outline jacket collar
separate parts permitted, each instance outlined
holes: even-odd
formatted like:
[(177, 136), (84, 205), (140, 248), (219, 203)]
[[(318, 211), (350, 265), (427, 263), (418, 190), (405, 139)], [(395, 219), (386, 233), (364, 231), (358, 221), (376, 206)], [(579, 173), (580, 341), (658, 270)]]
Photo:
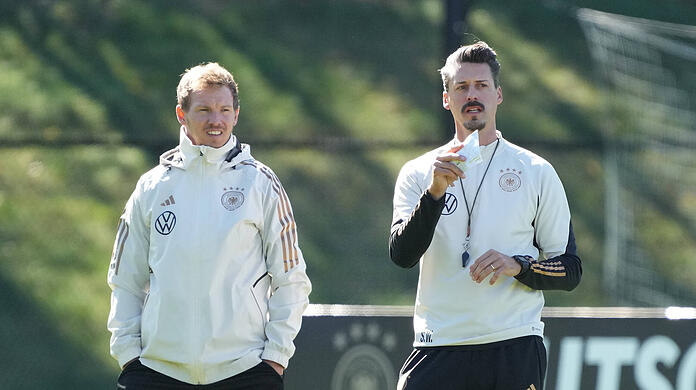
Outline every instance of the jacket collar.
[(160, 164), (166, 166), (174, 166), (185, 170), (197, 159), (202, 159), (209, 164), (217, 165), (219, 168), (226, 164), (233, 166), (244, 160), (251, 159), (250, 146), (246, 144), (241, 144), (235, 135), (231, 135), (227, 143), (218, 148), (202, 145), (194, 145), (186, 134), (182, 126), (180, 130), (180, 141), (178, 147), (168, 151), (160, 156)]
[[(444, 149), (450, 149), (460, 144), (462, 142), (460, 142), (455, 133), (455, 135), (451, 141), (439, 148)], [(503, 138), (502, 133), (498, 130), (496, 130), (496, 132), (497, 138), (502, 142), (500, 143), (505, 143), (505, 139)], [(491, 143), (482, 147), (484, 151), (485, 150), (488, 149), (492, 149), (494, 146), (491, 147), (491, 145), (495, 145), (497, 143), (495, 141)]]

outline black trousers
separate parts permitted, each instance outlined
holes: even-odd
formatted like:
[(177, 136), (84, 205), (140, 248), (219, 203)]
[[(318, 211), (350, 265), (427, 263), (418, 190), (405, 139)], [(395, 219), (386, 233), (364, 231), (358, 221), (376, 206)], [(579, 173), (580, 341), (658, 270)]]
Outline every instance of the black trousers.
[(526, 336), (494, 343), (478, 345), (436, 347), (420, 348), (414, 349), (404, 364), (400, 372), (398, 390), (543, 390), (543, 386), (547, 363), (546, 351), (541, 336)]
[(143, 365), (139, 360), (135, 360), (124, 368), (118, 379), (117, 390), (199, 390), (283, 390), (283, 378), (271, 366), (264, 362), (246, 371), (221, 381), (205, 385), (195, 385), (186, 383), (167, 376)]

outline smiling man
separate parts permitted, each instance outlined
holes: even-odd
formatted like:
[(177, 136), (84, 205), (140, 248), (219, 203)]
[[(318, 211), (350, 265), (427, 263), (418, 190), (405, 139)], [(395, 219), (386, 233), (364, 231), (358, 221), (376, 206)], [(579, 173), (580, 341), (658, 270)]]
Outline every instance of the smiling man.
[(232, 75), (215, 62), (188, 69), (182, 76), (177, 91), (176, 117), (181, 126), (179, 147), (162, 154), (159, 165), (141, 177), (121, 216), (108, 273), (108, 283), (112, 290), (108, 327), (111, 332), (111, 353), (122, 368), (116, 388), (129, 390), (176, 389), (275, 390), (283, 388), (284, 370), (295, 349), (293, 341), (298, 332), (311, 288), (298, 239), (293, 213), (287, 194), (273, 171), (252, 157), (248, 145), (240, 143), (233, 133), (239, 114), (238, 87)]
[[(539, 156), (505, 140), (496, 125), (496, 110), (504, 99), (498, 79), (500, 66), (495, 53), (484, 41), (460, 48), (449, 56), (441, 72), (443, 84), (443, 107), (451, 112), (455, 126), (455, 136), (451, 142), (405, 164), (398, 177), (395, 190), (392, 225), (389, 243), (391, 259), (399, 266), (408, 268), (421, 264), (414, 316), (415, 348), (400, 371), (398, 390), (453, 389), (502, 390), (542, 390), (546, 364), (541, 313), (544, 302), (542, 289), (572, 290), (579, 283), (582, 272), (580, 259), (577, 255), (569, 208), (561, 182), (552, 166)], [(463, 171), (454, 163), (466, 160), (456, 152), (469, 137), (478, 137), (482, 162)]]

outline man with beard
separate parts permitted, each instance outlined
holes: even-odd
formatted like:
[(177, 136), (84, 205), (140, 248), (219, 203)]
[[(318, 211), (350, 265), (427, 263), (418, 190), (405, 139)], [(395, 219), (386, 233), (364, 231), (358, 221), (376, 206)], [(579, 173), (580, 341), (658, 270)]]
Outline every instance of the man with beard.
[(283, 373), (295, 349), (293, 341), (299, 330), (311, 287), (302, 253), (299, 247), (294, 217), (288, 196), (272, 170), (251, 156), (249, 145), (242, 144), (233, 133), (239, 114), (238, 87), (231, 73), (215, 62), (189, 68), (181, 78), (177, 91), (176, 117), (180, 125), (179, 146), (163, 154), (158, 165), (141, 177), (121, 216), (108, 274), (108, 283), (112, 290), (108, 327), (112, 334), (110, 352), (122, 368), (117, 387), (128, 390), (184, 389), (235, 390), (283, 390)]
[[(560, 180), (552, 166), (542, 158), (505, 140), (496, 126), (496, 109), (504, 100), (498, 80), (500, 66), (495, 53), (484, 41), (460, 48), (450, 55), (440, 72), (443, 80), (443, 107), (451, 112), (456, 127), (453, 141), (404, 164), (396, 183), (390, 241), (390, 257), (397, 265), (409, 269), (420, 262), (420, 274), (414, 314), (415, 348), (400, 371), (398, 390), (449, 389), (506, 390), (542, 390), (546, 364), (541, 313), (544, 302), (542, 290), (573, 290), (581, 280), (582, 268), (576, 250), (568, 203)], [(457, 153), (469, 136), (477, 139), (482, 162), (462, 170), (456, 165), (466, 159)]]

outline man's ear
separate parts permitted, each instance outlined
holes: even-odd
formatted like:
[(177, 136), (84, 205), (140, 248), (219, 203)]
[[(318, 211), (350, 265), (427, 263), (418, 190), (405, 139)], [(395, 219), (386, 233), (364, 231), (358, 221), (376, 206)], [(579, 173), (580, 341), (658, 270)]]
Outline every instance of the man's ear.
[(186, 123), (185, 117), (184, 115), (184, 111), (181, 105), (177, 105), (176, 108), (176, 113), (177, 119), (180, 124), (185, 125)]
[(450, 110), (449, 99), (447, 91), (443, 91), (442, 100), (443, 98), (443, 106), (446, 110)]
[(235, 115), (233, 123), (233, 127), (234, 126), (237, 124), (238, 120), (240, 107), (238, 106), (236, 110), (235, 111)]
[(503, 97), (502, 88), (499, 86), (498, 85), (497, 92), (497, 104), (501, 104), (503, 101)]

